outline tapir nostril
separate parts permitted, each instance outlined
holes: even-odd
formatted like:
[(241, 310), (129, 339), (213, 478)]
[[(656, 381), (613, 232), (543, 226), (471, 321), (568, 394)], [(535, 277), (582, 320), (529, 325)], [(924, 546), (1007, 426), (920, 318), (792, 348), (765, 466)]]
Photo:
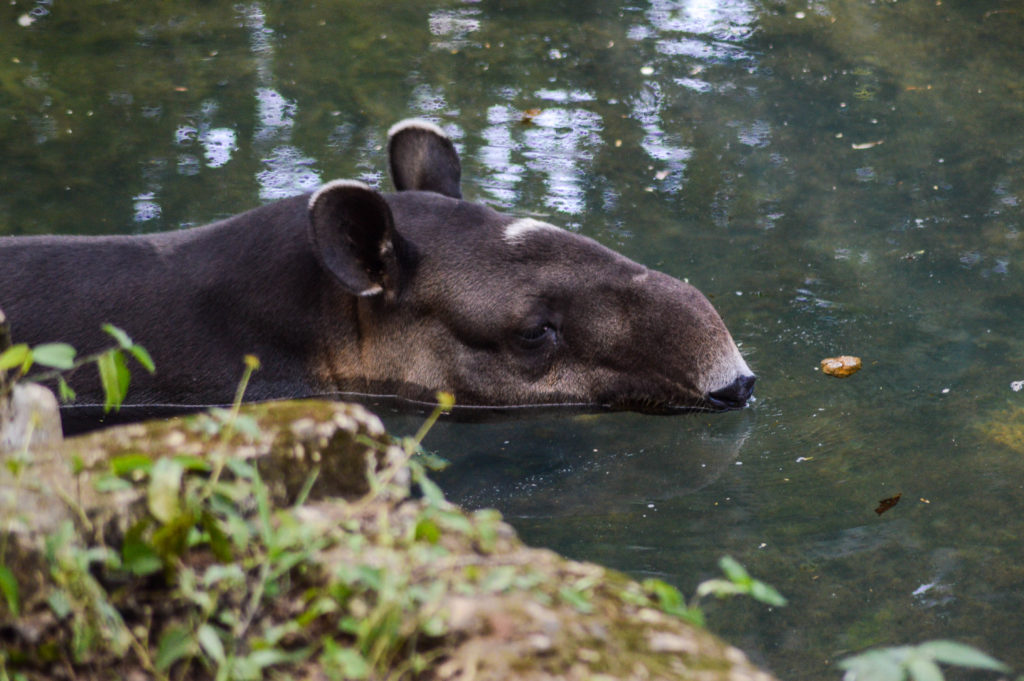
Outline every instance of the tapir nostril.
[(752, 394), (756, 378), (754, 375), (745, 375), (738, 378), (724, 388), (709, 393), (708, 398), (711, 403), (715, 406), (726, 409), (743, 407)]

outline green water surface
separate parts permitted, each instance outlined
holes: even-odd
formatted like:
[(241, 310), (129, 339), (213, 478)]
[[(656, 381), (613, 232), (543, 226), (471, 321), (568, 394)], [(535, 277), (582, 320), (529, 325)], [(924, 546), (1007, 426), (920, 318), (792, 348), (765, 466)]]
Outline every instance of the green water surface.
[[(788, 607), (774, 610), (746, 600), (707, 604), (710, 625), (784, 679), (840, 678), (834, 661), (867, 647), (955, 637), (1024, 669), (1024, 393), (1013, 390), (1024, 374), (1024, 10), (1017, 0), (765, 0), (530, 1), (133, 3), (105, 0), (15, 0), (0, 9), (0, 234), (146, 232), (202, 224), (342, 176), (389, 188), (382, 149), (389, 125), (413, 114), (438, 122), (459, 144), (466, 197), (578, 230), (650, 266), (687, 278), (712, 298), (759, 377), (755, 401), (741, 413), (673, 418), (618, 414), (438, 426), (426, 443), (454, 461), (442, 480), (453, 499), (501, 509), (529, 542), (644, 576), (659, 576), (689, 593), (729, 553), (790, 598)], [(830, 379), (817, 369), (819, 360), (839, 353), (862, 356), (864, 369), (849, 379)], [(879, 516), (877, 502), (898, 493), (900, 504)]]

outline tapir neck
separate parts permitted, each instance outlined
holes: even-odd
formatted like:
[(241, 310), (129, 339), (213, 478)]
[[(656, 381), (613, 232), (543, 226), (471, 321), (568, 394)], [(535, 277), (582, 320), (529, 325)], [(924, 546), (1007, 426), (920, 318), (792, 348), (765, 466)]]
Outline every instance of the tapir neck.
[(312, 251), (305, 211), (307, 196), (271, 204), (244, 215), (184, 233), (187, 237), (178, 239), (168, 238), (169, 256), (191, 275), (192, 282), (181, 282), (180, 294), (192, 297), (187, 313), (197, 332), (215, 336), (200, 347), (219, 348), (214, 363), (228, 367), (221, 382), (220, 395), (230, 388), (232, 395), (241, 370), (241, 359), (246, 353), (259, 357), (262, 367), (253, 377), (246, 397), (254, 399), (288, 396), (300, 397), (339, 390), (331, 373), (325, 367), (356, 362), (351, 340), (359, 334), (355, 300), (323, 269)]

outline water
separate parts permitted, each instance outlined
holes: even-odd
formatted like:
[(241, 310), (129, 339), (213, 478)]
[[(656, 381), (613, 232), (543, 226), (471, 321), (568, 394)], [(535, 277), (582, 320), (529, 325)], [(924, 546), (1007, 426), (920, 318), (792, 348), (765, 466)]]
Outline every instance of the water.
[[(441, 424), (427, 442), (454, 462), (441, 482), (463, 504), (501, 508), (529, 542), (644, 576), (659, 576), (690, 594), (727, 553), (791, 598), (789, 607), (773, 610), (747, 601), (707, 602), (710, 625), (786, 679), (838, 678), (835, 660), (869, 646), (956, 637), (1023, 669), (1020, 613), (1024, 604), (1024, 395), (1010, 386), (1024, 377), (1024, 125), (1024, 8), (1007, 1), (909, 0), (562, 2), (393, 2), (377, 8), (358, 2), (194, 4), (18, 1), (3, 9), (0, 48), (0, 234), (144, 232), (201, 224), (339, 176), (387, 187), (382, 147), (388, 125), (410, 115), (428, 116), (449, 131), (463, 154), (465, 195), (521, 215), (540, 215), (698, 285), (714, 301), (759, 376), (756, 402), (742, 413), (686, 418), (569, 415), (482, 424)], [(820, 358), (847, 353), (862, 356), (865, 369), (847, 380), (831, 379), (816, 369)], [(900, 504), (878, 516), (878, 500), (899, 494)], [(415, 417), (394, 417), (398, 427), (412, 429)]]

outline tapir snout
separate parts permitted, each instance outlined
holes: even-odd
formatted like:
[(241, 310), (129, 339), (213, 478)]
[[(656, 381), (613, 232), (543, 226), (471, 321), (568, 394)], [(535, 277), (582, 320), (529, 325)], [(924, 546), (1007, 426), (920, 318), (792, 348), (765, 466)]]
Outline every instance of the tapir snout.
[[(262, 399), (344, 394), (391, 395), (413, 401), (432, 401), (439, 390), (452, 392), (461, 406), (569, 405), (665, 412), (687, 409), (723, 410), (742, 407), (751, 396), (755, 379), (717, 312), (699, 291), (685, 282), (648, 269), (587, 238), (540, 221), (510, 216), (461, 199), (461, 163), (452, 143), (436, 125), (406, 120), (389, 131), (388, 162), (396, 193), (383, 194), (355, 181), (333, 181), (313, 193), (275, 202), (205, 227), (140, 236), (0, 238), (0, 307), (8, 312), (16, 342), (66, 341), (87, 353), (108, 345), (99, 328), (104, 321), (120, 326), (150, 351), (158, 368), (156, 375), (136, 374), (129, 403), (191, 406), (231, 402), (244, 354), (257, 354), (265, 367), (254, 376), (247, 398)], [(102, 403), (101, 389), (90, 370), (70, 378), (82, 401)]]

